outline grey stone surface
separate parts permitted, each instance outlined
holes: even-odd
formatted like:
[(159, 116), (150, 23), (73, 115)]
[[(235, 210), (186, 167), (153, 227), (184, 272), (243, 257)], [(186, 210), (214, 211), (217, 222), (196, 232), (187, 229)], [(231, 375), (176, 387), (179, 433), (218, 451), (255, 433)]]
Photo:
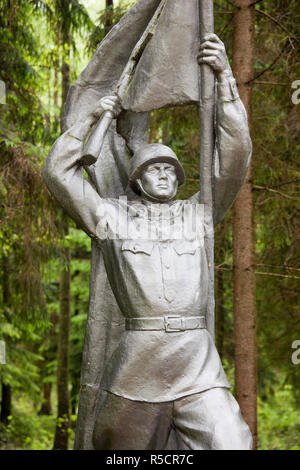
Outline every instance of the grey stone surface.
[(189, 0), (188, 4), (181, 0), (174, 0), (166, 2), (153, 38), (147, 46), (139, 63), (129, 88), (127, 96), (123, 103), (124, 108), (133, 110), (137, 112), (143, 112), (168, 106), (199, 102), (199, 68), (196, 59), (200, 42), (198, 15), (198, 0)]

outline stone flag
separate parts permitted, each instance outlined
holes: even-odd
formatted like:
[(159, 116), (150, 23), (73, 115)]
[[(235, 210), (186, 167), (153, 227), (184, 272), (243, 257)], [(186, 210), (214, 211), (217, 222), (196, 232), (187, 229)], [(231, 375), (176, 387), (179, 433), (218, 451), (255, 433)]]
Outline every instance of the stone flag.
[(159, 5), (163, 2), (164, 6), (155, 29), (153, 37), (147, 45), (139, 61), (127, 94), (122, 104), (123, 108), (136, 112), (145, 112), (171, 105), (186, 104), (199, 101), (199, 69), (196, 58), (199, 45), (199, 27), (198, 0), (139, 0), (108, 34), (99, 46), (88, 65), (71, 88), (63, 114), (62, 125), (64, 130), (72, 125), (84, 111), (89, 112), (94, 106), (96, 101), (114, 90), (136, 44), (140, 38)]
[(123, 105), (127, 109), (137, 112), (144, 112), (172, 105), (188, 104), (194, 102), (199, 102), (199, 67), (196, 59), (199, 48), (199, 25), (198, 0), (167, 0), (163, 9), (153, 36), (146, 47), (138, 64)]

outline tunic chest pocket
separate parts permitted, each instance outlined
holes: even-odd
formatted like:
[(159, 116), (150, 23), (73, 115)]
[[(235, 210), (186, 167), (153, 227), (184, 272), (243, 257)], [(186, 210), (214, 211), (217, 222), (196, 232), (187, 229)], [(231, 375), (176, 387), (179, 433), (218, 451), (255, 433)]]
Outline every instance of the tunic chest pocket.
[(181, 240), (175, 241), (173, 246), (175, 251), (178, 255), (182, 255), (187, 254), (194, 255), (196, 251), (200, 246), (200, 241), (196, 239), (191, 241), (187, 240)]
[(128, 251), (134, 254), (140, 254), (142, 253), (147, 255), (150, 256), (152, 252), (153, 248), (153, 242), (149, 241), (141, 240), (142, 241), (128, 240), (124, 240), (122, 244), (121, 250), (124, 252), (124, 251)]

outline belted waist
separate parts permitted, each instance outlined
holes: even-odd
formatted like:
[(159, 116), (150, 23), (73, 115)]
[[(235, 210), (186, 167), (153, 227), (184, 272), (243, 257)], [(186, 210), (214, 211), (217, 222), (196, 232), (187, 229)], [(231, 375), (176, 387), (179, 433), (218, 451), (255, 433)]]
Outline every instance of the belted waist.
[(166, 315), (162, 317), (129, 318), (126, 318), (125, 322), (125, 326), (126, 330), (134, 330), (155, 331), (164, 330), (167, 332), (178, 332), (187, 330), (202, 329), (206, 329), (206, 322), (204, 316), (198, 316), (188, 317), (172, 315)]

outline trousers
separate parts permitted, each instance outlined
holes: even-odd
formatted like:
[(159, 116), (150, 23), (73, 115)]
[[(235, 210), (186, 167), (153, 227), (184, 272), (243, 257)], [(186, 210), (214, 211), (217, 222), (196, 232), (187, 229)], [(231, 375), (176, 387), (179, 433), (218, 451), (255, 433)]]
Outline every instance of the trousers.
[(159, 403), (140, 402), (127, 399), (108, 392), (103, 392), (100, 402), (100, 406), (96, 418), (93, 436), (93, 445), (96, 450), (232, 450), (252, 450), (252, 438), (249, 428), (242, 417), (238, 403), (227, 388), (218, 387), (181, 398), (174, 401)]

